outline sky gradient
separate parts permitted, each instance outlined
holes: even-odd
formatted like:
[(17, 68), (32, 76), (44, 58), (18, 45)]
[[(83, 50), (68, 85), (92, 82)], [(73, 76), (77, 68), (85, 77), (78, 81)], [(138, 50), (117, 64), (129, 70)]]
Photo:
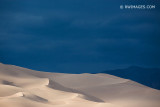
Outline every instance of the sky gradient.
[[(1, 0), (0, 3), (0, 62), (8, 64), (12, 64), (37, 70), (52, 72), (66, 72), (71, 73), (94, 72), (104, 71), (110, 69), (122, 68), (135, 65), (145, 67), (160, 67), (160, 4), (159, 0), (86, 0), (22, 0)], [(125, 4), (152, 4), (156, 5), (156, 9), (150, 10), (122, 10), (118, 7)]]

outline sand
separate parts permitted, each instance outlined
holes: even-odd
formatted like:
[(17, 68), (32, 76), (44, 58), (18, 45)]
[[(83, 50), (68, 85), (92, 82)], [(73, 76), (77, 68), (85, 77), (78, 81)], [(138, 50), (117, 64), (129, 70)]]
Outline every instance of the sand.
[(86, 73), (82, 74), (72, 74), (56, 73), (52, 73), (36, 71), (16, 66), (12, 65), (7, 65), (0, 63), (0, 107), (160, 107), (160, 91), (155, 89), (150, 88), (130, 80), (121, 78), (106, 74), (90, 74)]

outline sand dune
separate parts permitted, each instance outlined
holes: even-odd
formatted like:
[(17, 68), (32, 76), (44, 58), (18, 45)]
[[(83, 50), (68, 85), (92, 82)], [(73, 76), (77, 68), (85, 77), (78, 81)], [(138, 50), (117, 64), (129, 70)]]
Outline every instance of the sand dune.
[(0, 107), (160, 107), (160, 91), (155, 89), (150, 88), (130, 80), (125, 79), (106, 74), (73, 74), (55, 73), (41, 72), (28, 69), (12, 65), (7, 65), (0, 63)]

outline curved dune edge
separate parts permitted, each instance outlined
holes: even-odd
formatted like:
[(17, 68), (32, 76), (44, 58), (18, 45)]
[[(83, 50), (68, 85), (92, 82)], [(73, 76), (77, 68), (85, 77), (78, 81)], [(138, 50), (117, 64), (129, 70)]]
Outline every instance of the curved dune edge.
[(55, 73), (41, 72), (28, 69), (12, 65), (7, 65), (0, 63), (0, 107), (160, 107), (160, 91), (155, 89), (150, 88), (130, 80), (125, 79), (106, 74), (87, 74), (89, 73), (81, 74), (73, 74)]

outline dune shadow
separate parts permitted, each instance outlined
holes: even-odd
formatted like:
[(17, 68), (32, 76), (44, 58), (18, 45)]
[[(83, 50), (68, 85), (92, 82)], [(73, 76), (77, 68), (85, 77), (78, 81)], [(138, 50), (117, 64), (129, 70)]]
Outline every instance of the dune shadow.
[(84, 95), (84, 99), (91, 101), (98, 102), (106, 102), (104, 101), (103, 100), (91, 95), (85, 93), (79, 90), (74, 89), (65, 87), (62, 85), (52, 80), (49, 80), (49, 84), (48, 87), (51, 88), (62, 91), (76, 93)]

